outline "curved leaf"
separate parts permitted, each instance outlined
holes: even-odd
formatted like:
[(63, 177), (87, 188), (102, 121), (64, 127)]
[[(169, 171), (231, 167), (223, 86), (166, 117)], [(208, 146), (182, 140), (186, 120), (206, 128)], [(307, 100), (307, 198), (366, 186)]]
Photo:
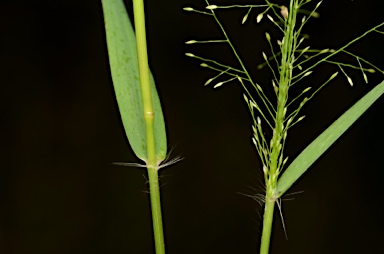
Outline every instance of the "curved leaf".
[(363, 114), (384, 92), (384, 81), (383, 81), (369, 92), (349, 109), (333, 123), (321, 134), (299, 154), (297, 158), (291, 163), (278, 180), (277, 189), (278, 197), (282, 196), (298, 179), (328, 148)]

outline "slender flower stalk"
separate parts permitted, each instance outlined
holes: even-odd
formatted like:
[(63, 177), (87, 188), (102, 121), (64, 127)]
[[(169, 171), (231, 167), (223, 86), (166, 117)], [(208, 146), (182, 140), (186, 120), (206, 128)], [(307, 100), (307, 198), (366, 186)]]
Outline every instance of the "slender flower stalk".
[(271, 151), (268, 175), (266, 183), (266, 189), (265, 208), (263, 222), (262, 238), (261, 241), (260, 254), (268, 254), (269, 250), (270, 239), (272, 228), (274, 206), (278, 195), (276, 190), (278, 177), (280, 172), (278, 161), (281, 153), (283, 154), (282, 147), (284, 132), (283, 123), (284, 125), (286, 114), (286, 109), (288, 97), (288, 91), (291, 83), (293, 70), (292, 65), (294, 58), (294, 34), (296, 18), (297, 1), (291, 1), (289, 11), (284, 8), (284, 14), (288, 15), (285, 24), (284, 40), (282, 46), (282, 56), (280, 68), (280, 78), (278, 90), (277, 109), (275, 120), (275, 125), (271, 144)]

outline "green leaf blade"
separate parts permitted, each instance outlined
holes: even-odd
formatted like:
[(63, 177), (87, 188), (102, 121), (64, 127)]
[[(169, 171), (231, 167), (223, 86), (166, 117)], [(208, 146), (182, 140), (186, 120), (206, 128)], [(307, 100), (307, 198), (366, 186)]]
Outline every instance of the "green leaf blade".
[(384, 92), (384, 81), (383, 81), (364, 96), (334, 122), (310, 144), (303, 150), (284, 172), (278, 180), (277, 189), (278, 197), (281, 197), (320, 156), (349, 128)]
[[(102, 0), (108, 52), (109, 59), (113, 84), (122, 122), (129, 142), (136, 156), (142, 160), (147, 162), (147, 147), (143, 106), (139, 76), (139, 70), (135, 34), (124, 4), (122, 0)], [(159, 163), (164, 160), (166, 156), (167, 146), (165, 125), (159, 97), (155, 85), (154, 79), (151, 73), (150, 77), (152, 101), (154, 114), (154, 130), (156, 150), (156, 158)]]

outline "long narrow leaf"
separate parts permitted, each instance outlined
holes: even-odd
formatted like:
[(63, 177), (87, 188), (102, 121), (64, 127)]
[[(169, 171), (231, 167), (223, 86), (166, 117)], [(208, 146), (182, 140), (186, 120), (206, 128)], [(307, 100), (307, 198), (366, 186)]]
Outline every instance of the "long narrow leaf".
[[(120, 113), (124, 128), (130, 144), (136, 156), (142, 160), (147, 161), (147, 148), (144, 117), (143, 112), (143, 105), (140, 85), (135, 35), (128, 15), (122, 0), (102, 0), (108, 51), (110, 65), (113, 83)], [(150, 75), (151, 83), (151, 87), (152, 101), (155, 118), (154, 119), (154, 129), (157, 161), (160, 162), (165, 159), (167, 146), (164, 120), (159, 98), (157, 93), (152, 74)]]
[(278, 180), (277, 189), (278, 196), (281, 197), (298, 179), (343, 133), (384, 93), (384, 81), (383, 81), (369, 92), (349, 109), (333, 123), (321, 134), (299, 154), (299, 155), (288, 167)]

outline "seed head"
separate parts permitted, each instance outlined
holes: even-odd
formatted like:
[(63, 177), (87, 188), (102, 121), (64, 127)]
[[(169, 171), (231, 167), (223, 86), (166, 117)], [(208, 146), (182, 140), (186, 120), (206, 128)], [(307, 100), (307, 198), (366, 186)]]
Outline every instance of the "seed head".
[(319, 54), (326, 53), (330, 51), (330, 49), (325, 49), (321, 51), (320, 50)]
[(264, 164), (263, 167), (263, 171), (266, 176), (268, 174), (268, 170), (266, 166)]
[(375, 73), (376, 71), (373, 69), (367, 69), (367, 71), (371, 73)]
[(243, 97), (247, 104), (248, 104), (249, 101), (246, 95), (244, 94), (243, 93)]
[(353, 86), (353, 82), (351, 78), (348, 76), (347, 77), (348, 83), (352, 86)]
[(287, 126), (289, 126), (293, 120), (293, 119), (294, 118), (290, 117), (287, 122)]
[(255, 131), (254, 138), (255, 138), (258, 143), (259, 141), (259, 139), (257, 133)]
[(305, 117), (306, 116), (302, 116), (296, 121), (298, 122), (304, 119)]
[(270, 36), (268, 32), (266, 32), (265, 35), (268, 42), (270, 42), (271, 37)]
[(263, 92), (263, 91), (260, 85), (256, 83), (257, 88), (262, 92)]
[(221, 86), (221, 84), (222, 86), (224, 82), (220, 82), (216, 84), (213, 88), (217, 88)]
[(288, 8), (287, 7), (283, 5), (282, 7), (281, 5), (281, 11), (280, 11), (282, 16), (283, 16), (284, 19), (287, 19), (288, 17)]
[(198, 42), (195, 40), (191, 40), (184, 43), (187, 44), (193, 44)]
[(213, 79), (214, 78), (209, 78), (211, 79), (208, 79), (204, 85), (205, 86), (207, 86)]
[(286, 140), (287, 136), (287, 131), (285, 131), (283, 135), (283, 139)]
[(219, 7), (216, 5), (209, 5), (205, 8), (211, 10), (216, 9)]
[(309, 50), (310, 48), (310, 46), (307, 47), (302, 50), (302, 54)]
[(305, 73), (304, 76), (308, 76), (314, 71), (309, 71)]
[(278, 93), (278, 89), (279, 90), (277, 86), (276, 87), (275, 83), (273, 79), (272, 82), (273, 88), (277, 96)]
[(250, 101), (251, 108), (252, 107), (258, 109), (258, 107), (256, 103), (254, 101)]
[(333, 74), (332, 75), (329, 80), (333, 79), (334, 78), (338, 75), (338, 72), (336, 72)]
[(265, 53), (263, 52), (262, 51), (262, 55), (265, 61), (267, 61), (267, 57)]
[(287, 162), (288, 158), (289, 157), (286, 157), (283, 162), (283, 165)]
[(306, 96), (300, 104), (300, 108), (301, 107), (309, 100)]
[(243, 25), (246, 21), (248, 17), (248, 13), (243, 17), (242, 22)]
[(257, 23), (261, 23), (259, 22), (261, 21), (263, 17), (263, 13), (262, 13), (258, 14), (258, 15), (256, 19)]

